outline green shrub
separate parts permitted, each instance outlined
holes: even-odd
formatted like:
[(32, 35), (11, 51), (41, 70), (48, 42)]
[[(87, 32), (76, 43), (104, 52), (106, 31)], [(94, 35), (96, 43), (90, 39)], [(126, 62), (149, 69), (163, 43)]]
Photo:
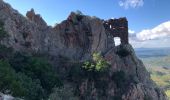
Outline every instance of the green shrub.
[(131, 54), (130, 53), (127, 49), (126, 49), (121, 46), (117, 52), (116, 50), (116, 54), (120, 56), (121, 57), (125, 57)]
[[(17, 77), (17, 75), (14, 70), (10, 67), (10, 65), (7, 61), (1, 60), (0, 61), (0, 91), (4, 93), (9, 94), (20, 96), (23, 96), (24, 95), (23, 92), (24, 91), (21, 87), (20, 81), (19, 83), (16, 79)], [(17, 92), (14, 92), (15, 91)]]
[(76, 84), (82, 84), (80, 83), (87, 79), (90, 81), (94, 81), (96, 82), (95, 85), (97, 88), (101, 88), (105, 87), (106, 85), (104, 86), (105, 82), (106, 83), (105, 80), (100, 79), (99, 77), (104, 77), (108, 78), (109, 77), (108, 73), (109, 75), (108, 71), (105, 70), (101, 71), (97, 71), (93, 68), (94, 69), (88, 68), (90, 67), (86, 68), (85, 68), (81, 66), (85, 64), (81, 63), (77, 64), (79, 63), (75, 64), (71, 65), (73, 66), (68, 66), (71, 67), (68, 73), (69, 73), (67, 77), (66, 78), (70, 81)]
[(10, 63), (14, 69), (18, 72), (21, 72), (30, 77), (33, 79), (37, 79), (41, 81), (40, 82), (43, 88), (46, 90), (47, 94), (50, 93), (53, 87), (62, 85), (62, 84), (53, 68), (52, 67), (45, 59), (38, 57), (33, 57), (21, 54), (22, 53), (16, 53), (12, 59), (11, 58)]
[[(21, 84), (21, 88), (25, 91), (22, 92), (23, 95), (24, 93), (23, 98), (26, 100), (39, 100), (43, 98), (47, 98), (45, 96), (45, 91), (42, 87), (40, 81), (41, 80), (33, 80), (29, 77), (22, 73), (18, 73), (17, 75), (17, 79), (20, 83)], [(18, 93), (18, 95), (13, 95), (15, 96), (19, 96), (21, 93)], [(19, 91), (16, 90), (14, 92), (15, 94)]]
[[(52, 91), (52, 88), (56, 87), (60, 87), (62, 84), (62, 83), (59, 78), (58, 78), (56, 73), (52, 66), (47, 62), (47, 60), (42, 57), (35, 57), (27, 55), (23, 55), (22, 53), (11, 53), (11, 56), (9, 57), (5, 56), (7, 55), (2, 55), (6, 57), (4, 60), (4, 57), (1, 57), (0, 64), (0, 91), (6, 94), (10, 94), (17, 97), (23, 98), (26, 100), (34, 100), (47, 99), (49, 95)], [(8, 50), (5, 46), (0, 46), (3, 49), (0, 49), (0, 51), (4, 51), (4, 52)]]
[(87, 70), (90, 71), (92, 71), (96, 69), (95, 64), (95, 63), (88, 61), (84, 62), (84, 63), (82, 67)]
[(10, 94), (15, 97), (15, 96), (17, 97), (24, 98), (26, 100), (38, 100), (43, 98), (44, 96), (44, 91), (42, 87), (41, 86), (40, 82), (37, 80), (33, 80), (24, 74), (20, 73), (16, 73), (15, 71), (10, 65), (7, 61), (0, 60), (0, 91), (6, 94)]
[(84, 64), (85, 65), (81, 66), (89, 71), (95, 71), (93, 70), (98, 71), (104, 71), (108, 69), (109, 65), (106, 60), (102, 57), (100, 53), (94, 53), (93, 56), (93, 61), (89, 62), (91, 61), (88, 61), (84, 62)]

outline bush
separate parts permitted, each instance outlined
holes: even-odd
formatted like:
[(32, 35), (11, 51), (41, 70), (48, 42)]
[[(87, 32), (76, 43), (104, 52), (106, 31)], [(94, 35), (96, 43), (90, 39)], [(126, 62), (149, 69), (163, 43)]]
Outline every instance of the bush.
[[(39, 100), (43, 98), (47, 98), (45, 96), (45, 91), (42, 87), (40, 82), (37, 78), (37, 80), (33, 80), (29, 77), (22, 73), (18, 73), (17, 76), (17, 80), (20, 82), (21, 86), (21, 88), (25, 91), (21, 92), (24, 94), (23, 97), (25, 100)], [(14, 93), (16, 93), (19, 91), (15, 90)], [(19, 92), (18, 95), (13, 95), (15, 96), (19, 96), (20, 94)]]
[[(8, 62), (3, 60), (0, 60), (0, 91), (6, 94), (10, 94), (19, 96), (23, 96), (24, 95), (23, 92), (24, 91), (21, 87), (20, 81), (19, 83), (16, 78), (17, 78), (17, 74), (15, 72), (10, 66)], [(14, 92), (15, 91), (17, 92)]]
[(18, 72), (21, 72), (30, 77), (33, 79), (37, 79), (41, 81), (40, 82), (43, 88), (46, 90), (47, 94), (50, 93), (53, 87), (61, 86), (62, 84), (58, 77), (57, 76), (57, 75), (52, 67), (45, 59), (38, 57), (33, 57), (25, 55), (23, 55), (20, 53), (16, 53), (14, 57), (10, 60), (10, 63), (14, 69)]
[[(103, 81), (106, 81), (99, 78), (100, 77), (104, 77), (108, 78), (109, 76), (109, 74), (107, 70), (106, 69), (101, 71), (98, 71), (94, 69), (95, 67), (92, 68), (88, 66), (85, 67), (87, 68), (81, 67), (86, 65), (82, 64), (84, 63), (76, 63), (71, 66), (69, 66), (70, 68), (68, 73), (70, 73), (67, 75), (67, 79), (72, 82), (76, 84), (82, 84), (80, 83), (87, 79), (90, 81), (95, 81), (96, 83), (95, 87), (96, 86), (99, 88), (101, 88), (105, 85), (102, 85), (106, 83)], [(87, 63), (86, 61), (85, 63)]]
[(24, 98), (26, 100), (35, 100), (43, 98), (44, 94), (43, 95), (44, 91), (43, 88), (41, 86), (40, 82), (36, 80), (33, 80), (27, 76), (21, 73), (16, 73), (14, 69), (12, 69), (12, 68), (8, 62), (6, 61), (0, 60), (0, 91), (6, 94), (11, 94), (12, 96), (21, 97), (19, 98)]
[(88, 61), (84, 62), (84, 63), (82, 67), (88, 71), (94, 71), (96, 69), (95, 64), (95, 63)]
[[(4, 93), (5, 94), (10, 94), (17, 97), (23, 98), (26, 100), (34, 100), (47, 99), (49, 95), (52, 91), (52, 88), (61, 86), (62, 84), (62, 83), (57, 76), (57, 75), (52, 67), (46, 60), (41, 57), (36, 57), (20, 54), (22, 53), (17, 53), (13, 54), (12, 52), (12, 55), (8, 58), (1, 58), (0, 63), (0, 91)], [(6, 49), (5, 47), (4, 51)]]
[(89, 71), (100, 71), (98, 72), (102, 71), (106, 71), (108, 69), (109, 65), (106, 60), (102, 57), (100, 53), (94, 53), (93, 56), (93, 61), (89, 62), (91, 61), (88, 61), (84, 62), (83, 68), (87, 69)]
[[(26, 99), (27, 100), (36, 100), (47, 99), (49, 95), (52, 91), (52, 88), (62, 86), (62, 83), (57, 76), (56, 72), (55, 71), (51, 65), (47, 62), (47, 60), (42, 57), (38, 57), (34, 56), (24, 55), (21, 53), (15, 53), (12, 48), (8, 48), (3, 45), (0, 45), (0, 91), (6, 94), (10, 94), (13, 96), (15, 96)], [(5, 38), (3, 37), (7, 36), (6, 32), (4, 30), (4, 22), (3, 24), (0, 20), (0, 39)], [(29, 42), (28, 45), (29, 47)]]
[(125, 57), (129, 55), (130, 54), (128, 50), (122, 47), (120, 47), (118, 51), (115, 53), (121, 57)]

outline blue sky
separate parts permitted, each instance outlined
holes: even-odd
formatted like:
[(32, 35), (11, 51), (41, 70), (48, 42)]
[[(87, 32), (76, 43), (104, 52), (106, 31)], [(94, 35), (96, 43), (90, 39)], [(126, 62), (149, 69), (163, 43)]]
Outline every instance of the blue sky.
[[(49, 25), (54, 25), (55, 23), (59, 23), (63, 20), (66, 19), (70, 12), (73, 11), (79, 10), (84, 14), (92, 16), (96, 16), (103, 19), (116, 18), (123, 17), (127, 17), (127, 18), (129, 22), (129, 27), (130, 33), (133, 33), (131, 40), (132, 45), (135, 47), (170, 47), (170, 31), (169, 29), (170, 27), (168, 22), (170, 21), (170, 15), (169, 10), (170, 8), (169, 3), (170, 5), (170, 0), (4, 0), (7, 2), (12, 5), (12, 7), (16, 9), (21, 13), (22, 13), (24, 16), (26, 12), (32, 8), (34, 8), (35, 12), (40, 14)], [(161, 41), (162, 40), (166, 41), (164, 42), (159, 46), (155, 44)], [(160, 39), (158, 35), (162, 35)], [(150, 36), (150, 38), (146, 38), (146, 36)]]

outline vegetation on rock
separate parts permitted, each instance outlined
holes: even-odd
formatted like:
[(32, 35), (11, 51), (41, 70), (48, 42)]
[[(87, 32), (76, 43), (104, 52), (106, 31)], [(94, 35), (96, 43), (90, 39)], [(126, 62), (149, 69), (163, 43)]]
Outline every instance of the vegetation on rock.
[[(57, 75), (52, 66), (48, 63), (46, 59), (43, 59), (43, 57), (39, 57), (23, 54), (25, 53), (21, 53), (13, 51), (12, 48), (7, 48), (6, 46), (2, 45), (0, 45), (0, 91), (4, 93), (5, 94), (10, 94), (10, 95), (22, 98), (26, 100), (34, 100), (47, 99), (49, 94), (51, 93), (53, 88), (56, 87), (58, 87), (62, 85), (62, 83), (57, 76)], [(0, 37), (1, 39), (5, 37), (6, 36), (6, 32), (4, 30), (4, 25), (0, 20)]]
[[(37, 57), (25, 55), (21, 53), (11, 52), (8, 51), (13, 51), (9, 48), (4, 47), (6, 46), (0, 45), (0, 53), (1, 57), (0, 60), (0, 91), (4, 93), (5, 94), (10, 94), (17, 97), (23, 98), (26, 100), (32, 100), (43, 99), (41, 98), (47, 99), (48, 95), (52, 92), (53, 87), (58, 87), (62, 85), (62, 83), (57, 76), (57, 75), (51, 65), (46, 60), (41, 57)], [(11, 56), (6, 56), (9, 55)]]
[(129, 55), (130, 54), (128, 50), (122, 46), (119, 46), (121, 47), (117, 50), (119, 51), (115, 51), (117, 52), (115, 53), (121, 57), (125, 57)]
[(95, 70), (96, 71), (103, 71), (108, 70), (106, 69), (110, 66), (109, 65), (106, 60), (102, 57), (100, 53), (93, 53), (92, 58), (93, 56), (93, 61), (89, 62), (91, 61), (88, 61), (84, 62), (84, 64), (85, 65), (81, 66), (89, 71)]

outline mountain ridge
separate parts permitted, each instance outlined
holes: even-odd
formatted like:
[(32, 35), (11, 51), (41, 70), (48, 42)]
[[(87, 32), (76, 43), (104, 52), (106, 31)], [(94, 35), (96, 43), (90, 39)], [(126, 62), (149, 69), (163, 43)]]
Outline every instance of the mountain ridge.
[[(111, 19), (104, 21), (98, 18), (95, 18), (72, 12), (67, 19), (63, 21), (59, 24), (54, 27), (47, 26), (46, 22), (45, 22), (40, 15), (36, 14), (33, 9), (27, 12), (27, 18), (21, 15), (8, 4), (0, 0), (0, 20), (4, 22), (4, 28), (8, 35), (8, 36), (1, 39), (0, 44), (4, 45), (8, 47), (12, 47), (16, 51), (23, 52), (32, 54), (36, 53), (41, 54), (46, 54), (48, 59), (56, 70), (62, 80), (64, 85), (69, 84), (73, 89), (74, 95), (78, 97), (81, 100), (167, 100), (166, 96), (162, 90), (158, 88), (154, 82), (150, 78), (150, 76), (142, 62), (142, 61), (137, 58), (133, 48), (128, 42), (128, 27), (126, 18), (115, 19)], [(105, 61), (110, 65), (107, 68), (104, 72), (96, 71), (95, 67), (96, 68), (101, 67)], [(80, 62), (86, 63), (86, 61), (90, 61), (90, 69), (92, 66), (92, 72), (82, 68), (82, 63)], [(115, 46), (113, 38), (117, 36), (121, 38), (121, 45)], [(93, 54), (98, 53), (102, 56), (101, 57), (97, 55), (98, 59), (94, 61)], [(59, 60), (64, 58), (65, 58), (63, 62)], [(85, 67), (89, 68), (89, 64)]]

